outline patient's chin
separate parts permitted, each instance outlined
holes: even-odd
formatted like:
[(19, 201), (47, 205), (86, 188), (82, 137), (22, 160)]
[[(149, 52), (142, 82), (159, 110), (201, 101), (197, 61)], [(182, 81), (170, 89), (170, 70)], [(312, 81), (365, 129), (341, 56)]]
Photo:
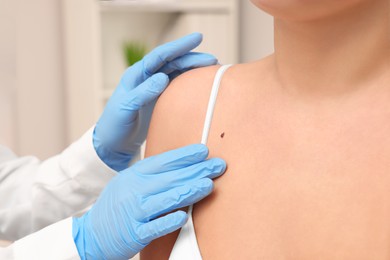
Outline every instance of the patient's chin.
[(372, 1), (384, 1), (382, 0), (310, 0), (250, 0), (255, 6), (262, 10), (279, 19), (295, 21), (313, 21), (322, 19), (336, 15), (342, 12), (347, 12), (362, 4), (371, 2)]

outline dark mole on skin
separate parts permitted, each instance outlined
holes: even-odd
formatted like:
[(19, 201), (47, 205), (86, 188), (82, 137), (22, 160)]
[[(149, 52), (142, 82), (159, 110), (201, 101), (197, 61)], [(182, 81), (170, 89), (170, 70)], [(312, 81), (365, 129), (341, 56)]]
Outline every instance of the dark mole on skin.
[(220, 137), (223, 138), (224, 138), (225, 133), (223, 133), (225, 132), (221, 133)]

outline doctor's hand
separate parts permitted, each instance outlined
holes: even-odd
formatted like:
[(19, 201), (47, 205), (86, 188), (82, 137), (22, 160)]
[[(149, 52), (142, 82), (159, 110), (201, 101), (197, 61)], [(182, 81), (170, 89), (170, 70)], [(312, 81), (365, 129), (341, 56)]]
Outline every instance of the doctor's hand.
[(172, 232), (183, 226), (187, 220), (187, 214), (182, 211), (169, 212), (195, 203), (210, 194), (213, 188), (213, 183), (211, 179), (219, 176), (227, 169), (224, 161), (218, 158), (206, 159), (208, 155), (208, 150), (206, 146), (200, 144), (196, 144), (168, 152), (140, 161), (131, 167), (121, 172), (115, 177), (111, 181), (103, 191), (92, 209), (81, 217), (73, 219), (73, 237), (79, 253), (82, 259), (129, 259), (139, 252), (153, 240)]
[(202, 35), (198, 33), (194, 33), (177, 40), (160, 46), (147, 55), (140, 61), (127, 69), (115, 91), (109, 100), (95, 128), (93, 138), (93, 143), (96, 151), (99, 156), (108, 166), (117, 171), (127, 168), (131, 159), (144, 141), (146, 137), (154, 104), (159, 96), (166, 88), (170, 80), (184, 72), (194, 68), (217, 64), (217, 59), (213, 56), (208, 54), (191, 52), (190, 51), (198, 46), (202, 40)]

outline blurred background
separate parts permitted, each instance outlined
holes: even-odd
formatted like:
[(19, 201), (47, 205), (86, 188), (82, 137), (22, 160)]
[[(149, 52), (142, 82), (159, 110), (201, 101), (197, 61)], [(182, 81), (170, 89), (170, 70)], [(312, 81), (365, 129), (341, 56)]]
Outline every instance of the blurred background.
[(0, 144), (8, 146), (19, 155), (33, 154), (43, 159), (58, 153), (79, 137), (95, 123), (125, 68), (157, 45), (195, 31), (203, 33), (205, 38), (203, 44), (198, 50), (212, 53), (218, 57), (221, 63), (240, 63), (258, 59), (273, 52), (273, 22), (271, 17), (253, 6), (249, 0), (113, 0), (109, 1), (87, 0), (0, 0)]

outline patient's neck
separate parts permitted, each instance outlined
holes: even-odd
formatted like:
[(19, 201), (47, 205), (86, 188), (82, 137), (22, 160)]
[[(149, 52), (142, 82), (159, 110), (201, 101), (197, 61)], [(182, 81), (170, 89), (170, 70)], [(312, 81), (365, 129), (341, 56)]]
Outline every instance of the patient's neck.
[(276, 76), (283, 88), (296, 94), (313, 95), (336, 95), (352, 91), (367, 85), (372, 81), (384, 75), (386, 70), (389, 71), (390, 49), (390, 24), (389, 15), (390, 9), (388, 0), (377, 0), (362, 6), (356, 7), (354, 10), (350, 10), (346, 13), (320, 20), (306, 22), (288, 21), (275, 19), (275, 53), (274, 57)]

